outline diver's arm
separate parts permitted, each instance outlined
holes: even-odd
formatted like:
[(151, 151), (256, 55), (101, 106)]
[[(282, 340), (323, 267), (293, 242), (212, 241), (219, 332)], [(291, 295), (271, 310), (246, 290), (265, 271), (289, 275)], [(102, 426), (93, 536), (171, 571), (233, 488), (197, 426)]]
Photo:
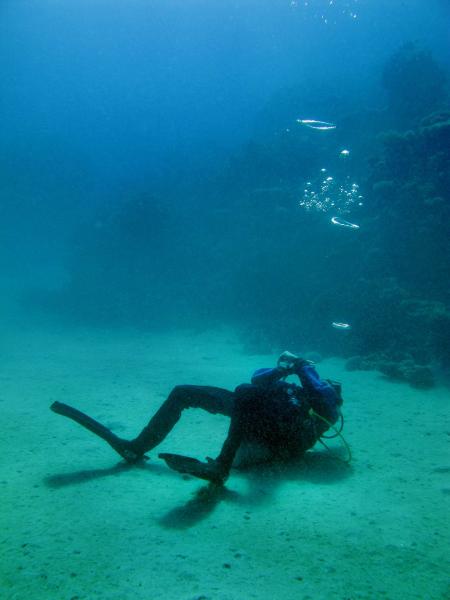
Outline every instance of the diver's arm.
[(296, 367), (303, 363), (307, 362), (288, 351), (284, 351), (279, 357), (275, 368), (261, 368), (254, 372), (251, 380), (252, 384), (266, 387), (272, 385), (291, 374), (296, 373)]
[(295, 374), (297, 374), (301, 382), (303, 387), (308, 394), (308, 400), (314, 411), (332, 423), (336, 421), (339, 415), (339, 398), (332, 386), (328, 382), (321, 379), (314, 366), (303, 360), (303, 364), (299, 364), (295, 369)]
[(288, 369), (279, 366), (274, 368), (262, 368), (255, 371), (253, 375), (251, 380), (252, 384), (267, 387), (272, 385), (289, 374)]

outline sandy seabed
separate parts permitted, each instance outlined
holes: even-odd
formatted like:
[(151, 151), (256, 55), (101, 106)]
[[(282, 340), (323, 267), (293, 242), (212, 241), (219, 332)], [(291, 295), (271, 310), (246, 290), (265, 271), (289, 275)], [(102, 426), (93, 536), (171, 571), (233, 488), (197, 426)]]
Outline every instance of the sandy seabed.
[[(296, 464), (266, 466), (233, 472), (224, 489), (212, 489), (202, 481), (170, 471), (154, 451), (149, 462), (139, 466), (126, 466), (105, 443), (72, 422), (51, 412), (48, 407), (55, 399), (71, 404), (97, 418), (123, 437), (134, 437), (176, 383), (213, 384), (231, 389), (248, 380), (256, 367), (273, 365), (276, 355), (247, 355), (232, 332), (145, 334), (84, 330), (32, 324), (18, 317), (3, 329), (0, 400), (2, 419), (1, 448), (0, 597), (5, 600), (252, 600), (374, 600), (438, 600), (449, 599), (450, 392), (442, 386), (426, 392), (388, 381), (373, 372), (346, 372), (340, 359), (327, 359), (318, 366), (322, 376), (342, 380), (345, 400), (345, 435), (353, 450), (353, 461), (350, 467), (334, 459), (320, 445)], [(190, 409), (158, 450), (184, 453), (201, 458), (217, 455), (229, 423), (226, 418)]]

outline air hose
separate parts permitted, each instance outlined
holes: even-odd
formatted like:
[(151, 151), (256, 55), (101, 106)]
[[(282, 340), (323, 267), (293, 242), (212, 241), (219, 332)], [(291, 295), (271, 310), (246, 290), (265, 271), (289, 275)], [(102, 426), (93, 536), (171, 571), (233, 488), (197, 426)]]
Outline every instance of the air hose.
[(322, 439), (320, 439), (324, 436), (319, 437), (319, 441), (329, 452), (332, 456), (338, 460), (347, 464), (350, 464), (352, 457), (351, 450), (349, 445), (342, 434), (343, 420), (342, 420), (340, 429), (337, 429), (332, 423), (322, 416), (310, 408), (309, 413), (310, 416), (313, 416), (323, 421), (327, 426), (335, 431), (335, 435), (330, 437), (339, 437), (341, 440), (347, 452), (348, 456), (346, 459), (342, 459), (333, 452)]

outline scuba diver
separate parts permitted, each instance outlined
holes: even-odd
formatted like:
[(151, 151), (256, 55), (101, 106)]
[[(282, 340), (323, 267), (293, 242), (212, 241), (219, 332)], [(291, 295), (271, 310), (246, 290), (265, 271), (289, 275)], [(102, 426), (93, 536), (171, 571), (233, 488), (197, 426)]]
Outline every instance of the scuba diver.
[[(206, 458), (206, 463), (184, 455), (165, 453), (158, 454), (172, 469), (221, 485), (226, 481), (238, 451), (244, 448), (260, 447), (266, 452), (266, 458), (282, 460), (300, 456), (313, 446), (329, 428), (339, 419), (342, 402), (340, 384), (329, 380), (321, 380), (312, 362), (285, 351), (279, 358), (276, 367), (259, 369), (254, 373), (250, 384), (240, 384), (234, 392), (213, 386), (179, 385), (173, 388), (168, 397), (136, 438), (128, 441), (117, 436), (102, 424), (74, 408), (59, 402), (54, 402), (50, 409), (75, 421), (106, 441), (117, 453), (130, 464), (149, 458), (144, 455), (162, 442), (180, 418), (182, 411), (187, 408), (200, 408), (214, 414), (220, 414), (230, 417), (229, 431), (217, 459)], [(301, 386), (284, 380), (289, 374), (298, 376)]]

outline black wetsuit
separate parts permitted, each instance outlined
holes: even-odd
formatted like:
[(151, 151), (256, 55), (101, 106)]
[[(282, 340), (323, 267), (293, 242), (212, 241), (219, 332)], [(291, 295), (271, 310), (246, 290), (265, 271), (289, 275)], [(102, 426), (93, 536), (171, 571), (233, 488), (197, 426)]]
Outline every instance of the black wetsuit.
[(159, 445), (178, 421), (185, 408), (200, 408), (214, 414), (222, 414), (230, 417), (230, 425), (227, 437), (217, 458), (206, 463), (184, 456), (165, 453), (160, 455), (170, 467), (221, 484), (227, 477), (237, 451), (243, 442), (258, 443), (269, 449), (272, 455), (284, 458), (301, 454), (313, 446), (319, 438), (338, 417), (342, 400), (330, 383), (321, 379), (313, 366), (303, 361), (295, 371), (301, 382), (301, 386), (285, 381), (286, 374), (293, 374), (284, 368), (260, 369), (254, 373), (251, 384), (242, 384), (233, 392), (221, 388), (209, 386), (183, 385), (176, 386), (139, 435), (131, 441), (120, 438), (99, 422), (74, 408), (55, 401), (50, 409), (72, 419), (103, 439), (129, 462), (136, 462), (148, 451)]
[(251, 384), (242, 384), (233, 392), (218, 387), (187, 385), (176, 386), (148, 424), (136, 438), (130, 442), (130, 449), (137, 454), (141, 455), (155, 447), (163, 440), (179, 419), (184, 408), (200, 408), (214, 414), (218, 413), (231, 417), (230, 427), (227, 438), (218, 459), (229, 468), (236, 452), (242, 442), (255, 442), (265, 445), (273, 454), (288, 455), (301, 454), (313, 446), (328, 427), (324, 421), (310, 413), (310, 409), (331, 423), (336, 422), (339, 414), (340, 399), (331, 385), (321, 379), (312, 365), (303, 365), (297, 373), (303, 386), (283, 381), (287, 371), (280, 367), (272, 369), (260, 369), (254, 373)]

